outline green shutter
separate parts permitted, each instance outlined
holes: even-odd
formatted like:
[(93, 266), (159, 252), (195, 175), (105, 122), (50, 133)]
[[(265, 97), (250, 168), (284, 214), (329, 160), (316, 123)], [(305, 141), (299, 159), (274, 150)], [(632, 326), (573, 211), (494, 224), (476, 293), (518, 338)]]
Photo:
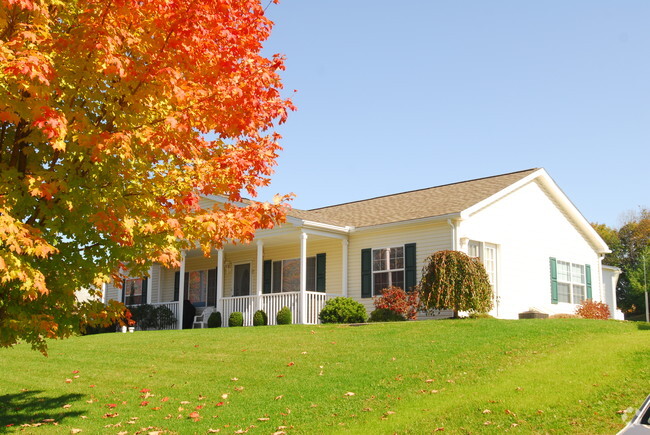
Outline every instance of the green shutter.
[(263, 286), (262, 291), (264, 294), (268, 294), (272, 292), (272, 260), (265, 260), (263, 263)]
[(126, 304), (126, 279), (124, 279), (122, 283), (122, 303)]
[(326, 289), (326, 253), (316, 254), (316, 291), (325, 293)]
[(555, 258), (550, 258), (550, 271), (551, 291), (552, 303), (557, 305), (558, 301), (558, 296), (557, 273), (557, 263)]
[(176, 270), (174, 277), (174, 286), (173, 301), (178, 301), (179, 299), (180, 278), (180, 272)]
[(417, 273), (416, 268), (416, 264), (417, 260), (416, 255), (416, 243), (405, 244), (405, 291), (413, 291), (416, 284), (416, 277)]
[(588, 264), (585, 265), (586, 285), (586, 289), (587, 293), (586, 298), (588, 299), (592, 299), (592, 287), (591, 270), (591, 266)]
[(207, 306), (213, 307), (216, 306), (216, 299), (217, 277), (217, 268), (213, 269), (209, 269), (208, 272), (207, 296)]
[(145, 276), (142, 280), (142, 288), (141, 295), (142, 293), (141, 300), (140, 304), (147, 304), (147, 298), (148, 282), (148, 278), (146, 277)]
[(372, 297), (372, 250), (369, 248), (361, 250), (361, 298), (368, 298)]

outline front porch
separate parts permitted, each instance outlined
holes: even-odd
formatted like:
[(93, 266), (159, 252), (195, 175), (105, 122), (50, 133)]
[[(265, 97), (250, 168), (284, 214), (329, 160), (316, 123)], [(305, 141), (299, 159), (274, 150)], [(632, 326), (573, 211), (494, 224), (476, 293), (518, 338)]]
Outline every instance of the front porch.
[(188, 323), (189, 312), (184, 312), (182, 301), (188, 300), (199, 314), (207, 307), (212, 307), (221, 313), (223, 326), (227, 326), (229, 315), (235, 311), (243, 314), (245, 326), (252, 326), (254, 313), (261, 309), (267, 314), (270, 325), (276, 325), (276, 313), (285, 306), (291, 310), (293, 324), (319, 324), (319, 314), (327, 300), (339, 296), (347, 296), (348, 241), (346, 231), (338, 228), (317, 229), (286, 225), (273, 231), (259, 231), (254, 242), (248, 245), (228, 245), (222, 249), (213, 251), (211, 257), (205, 258), (200, 250), (182, 251), (180, 268), (175, 270), (155, 264), (151, 267), (148, 278), (134, 278), (125, 281), (121, 300), (131, 306), (145, 304), (168, 309), (176, 320), (157, 329), (182, 329), (182, 325)]

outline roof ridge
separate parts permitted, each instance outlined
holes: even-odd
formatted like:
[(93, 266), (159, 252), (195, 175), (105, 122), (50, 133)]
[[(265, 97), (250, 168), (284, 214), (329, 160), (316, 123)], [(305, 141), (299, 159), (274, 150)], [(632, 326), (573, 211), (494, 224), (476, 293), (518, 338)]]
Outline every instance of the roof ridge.
[(377, 196), (375, 197), (341, 203), (312, 209), (304, 210), (309, 212), (322, 210), (352, 204), (364, 202), (372, 200), (384, 198), (406, 194), (439, 188), (444, 187), (461, 184), (483, 180), (511, 175), (519, 173), (536, 171), (542, 168), (530, 168), (523, 170), (515, 171), (507, 173), (483, 177), (455, 182), (434, 186), (390, 194)]

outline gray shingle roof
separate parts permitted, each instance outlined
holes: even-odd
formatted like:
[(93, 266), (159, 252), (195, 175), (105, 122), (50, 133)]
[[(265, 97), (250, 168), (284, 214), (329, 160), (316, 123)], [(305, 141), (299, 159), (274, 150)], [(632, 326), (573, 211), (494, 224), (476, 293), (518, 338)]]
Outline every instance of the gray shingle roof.
[(493, 195), (537, 170), (536, 168), (522, 171), (417, 190), (331, 206), (309, 210), (292, 209), (288, 214), (296, 218), (330, 224), (343, 226), (364, 227), (457, 213), (462, 211)]

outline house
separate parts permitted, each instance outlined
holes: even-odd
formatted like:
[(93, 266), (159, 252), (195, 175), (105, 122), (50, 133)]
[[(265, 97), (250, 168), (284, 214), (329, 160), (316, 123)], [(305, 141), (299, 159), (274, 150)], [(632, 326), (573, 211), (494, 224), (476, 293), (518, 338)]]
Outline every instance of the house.
[[(227, 246), (205, 259), (200, 250), (183, 252), (180, 270), (171, 270), (158, 265), (152, 266), (148, 279), (135, 277), (125, 281), (125, 292), (111, 285), (106, 286), (105, 297), (133, 304), (147, 303), (167, 306), (177, 317), (183, 317), (177, 301), (187, 299), (199, 310), (207, 306), (215, 306), (226, 320), (233, 311), (243, 311), (246, 325), (252, 324), (252, 315), (258, 309), (264, 309), (273, 324), (277, 311), (285, 305), (292, 309), (295, 323), (314, 324), (326, 299), (338, 296), (348, 296), (364, 304), (369, 312), (373, 309), (373, 296), (379, 295), (382, 289), (392, 285), (409, 289), (416, 285), (426, 258), (438, 250), (460, 250), (482, 260), (494, 290), (494, 317), (508, 319), (518, 318), (519, 313), (533, 309), (550, 314), (574, 312), (577, 305), (586, 299), (607, 302), (612, 313), (616, 312), (614, 288), (603, 283), (604, 270), (600, 260), (609, 248), (543, 168), (521, 171), (310, 210), (291, 210), (284, 225), (271, 229), (258, 231), (252, 244)], [(210, 207), (221, 198), (203, 198), (202, 206)]]

